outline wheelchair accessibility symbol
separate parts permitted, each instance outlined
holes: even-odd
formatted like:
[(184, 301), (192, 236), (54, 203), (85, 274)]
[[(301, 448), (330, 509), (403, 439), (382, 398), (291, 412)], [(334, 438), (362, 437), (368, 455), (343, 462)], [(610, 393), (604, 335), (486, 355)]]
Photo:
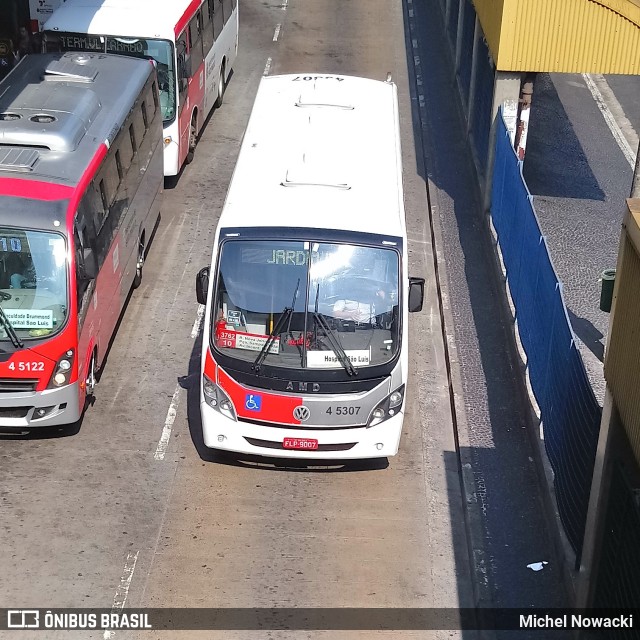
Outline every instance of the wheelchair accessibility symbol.
[(261, 403), (262, 397), (259, 395), (251, 394), (247, 394), (245, 398), (245, 408), (249, 411), (255, 411), (257, 412), (261, 411)]

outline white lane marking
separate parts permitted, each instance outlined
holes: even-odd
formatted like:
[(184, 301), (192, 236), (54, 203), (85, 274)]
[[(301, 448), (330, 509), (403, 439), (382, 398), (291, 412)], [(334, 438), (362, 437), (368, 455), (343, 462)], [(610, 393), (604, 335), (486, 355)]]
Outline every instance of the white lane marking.
[(274, 33), (273, 40), (275, 43), (278, 39), (281, 28), (281, 24), (277, 24)]
[(283, 0), (283, 3), (280, 8), (283, 10), (286, 10), (288, 5), (288, 0)]
[(195, 339), (198, 335), (202, 321), (205, 309), (205, 305), (199, 304), (196, 317), (190, 336), (191, 338)]
[(596, 85), (592, 76), (588, 74), (581, 74), (584, 80), (604, 118), (607, 125), (620, 149), (632, 168), (635, 166), (635, 154), (631, 148), (625, 137), (608, 107), (602, 94)]
[[(116, 612), (123, 609), (125, 605), (139, 553), (139, 551), (134, 552), (128, 552), (120, 582), (114, 597), (111, 611)], [(103, 636), (104, 640), (109, 640), (114, 637), (115, 632), (110, 630), (105, 630)]]
[(168, 446), (171, 434), (173, 424), (175, 420), (177, 412), (177, 407), (179, 403), (180, 385), (178, 384), (173, 395), (167, 414), (163, 430), (154, 455), (154, 460), (164, 460)]
[(272, 61), (271, 57), (270, 56), (267, 60), (263, 74), (263, 76), (268, 76)]

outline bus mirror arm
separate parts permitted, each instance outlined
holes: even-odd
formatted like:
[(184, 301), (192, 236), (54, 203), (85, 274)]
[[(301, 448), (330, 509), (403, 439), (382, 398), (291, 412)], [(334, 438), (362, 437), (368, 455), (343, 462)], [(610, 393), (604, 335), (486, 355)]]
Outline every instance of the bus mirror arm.
[(417, 312), (422, 311), (424, 295), (424, 287), (425, 279), (418, 277), (409, 277), (409, 286), (408, 309), (409, 312)]
[(196, 296), (198, 304), (206, 304), (208, 288), (209, 284), (209, 267), (205, 267), (199, 271), (196, 277)]

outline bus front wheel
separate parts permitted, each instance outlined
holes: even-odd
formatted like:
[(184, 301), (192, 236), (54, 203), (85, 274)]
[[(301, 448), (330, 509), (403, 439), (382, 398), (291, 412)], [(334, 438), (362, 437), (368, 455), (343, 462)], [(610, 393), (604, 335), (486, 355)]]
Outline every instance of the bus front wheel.
[(97, 380), (96, 371), (96, 356), (95, 352), (92, 354), (88, 369), (85, 383), (86, 395), (89, 399), (93, 397)]
[(189, 138), (189, 146), (185, 161), (188, 164), (192, 162), (194, 158), (197, 141), (197, 115), (195, 111), (194, 112), (191, 121), (190, 127)]

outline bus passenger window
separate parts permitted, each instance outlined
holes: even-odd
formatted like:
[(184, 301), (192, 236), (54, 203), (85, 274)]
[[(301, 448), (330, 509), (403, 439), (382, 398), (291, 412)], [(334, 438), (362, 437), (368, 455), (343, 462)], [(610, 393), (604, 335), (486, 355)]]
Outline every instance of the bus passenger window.
[(145, 131), (149, 128), (147, 112), (146, 103), (145, 101), (142, 101), (141, 106), (141, 112), (143, 120)]
[(224, 26), (223, 9), (221, 2), (221, 0), (211, 0), (213, 8), (213, 15), (214, 37), (214, 41), (219, 37), (223, 27)]
[(152, 85), (151, 94), (154, 108), (153, 110), (153, 114), (152, 121), (157, 112), (159, 104), (158, 103), (158, 87), (155, 81)]
[(192, 77), (196, 74), (201, 65), (203, 60), (203, 56), (201, 26), (201, 16), (199, 11), (189, 24), (188, 31), (189, 29), (190, 47), (189, 53), (190, 59), (190, 73)]
[(132, 148), (134, 156), (137, 151), (136, 137), (135, 136), (133, 124), (130, 124), (129, 129), (129, 134)]
[(120, 152), (118, 149), (115, 154), (115, 159), (117, 171), (119, 177), (119, 181), (122, 181), (124, 174), (120, 156)]
[(213, 20), (212, 22), (213, 13), (211, 7), (211, 0), (203, 2), (202, 9), (202, 14), (203, 18), (202, 23), (203, 51), (204, 56), (207, 56), (213, 44)]
[(232, 0), (223, 0), (223, 8), (224, 22), (226, 23), (231, 16), (232, 10), (233, 12)]
[(181, 112), (186, 100), (186, 94), (188, 86), (188, 81), (189, 75), (187, 53), (187, 35), (184, 31), (176, 42), (177, 66), (178, 77), (179, 105), (179, 112)]
[(99, 185), (99, 190), (102, 203), (105, 212), (105, 216), (108, 211), (109, 207), (109, 203), (105, 186), (104, 180), (100, 180)]

